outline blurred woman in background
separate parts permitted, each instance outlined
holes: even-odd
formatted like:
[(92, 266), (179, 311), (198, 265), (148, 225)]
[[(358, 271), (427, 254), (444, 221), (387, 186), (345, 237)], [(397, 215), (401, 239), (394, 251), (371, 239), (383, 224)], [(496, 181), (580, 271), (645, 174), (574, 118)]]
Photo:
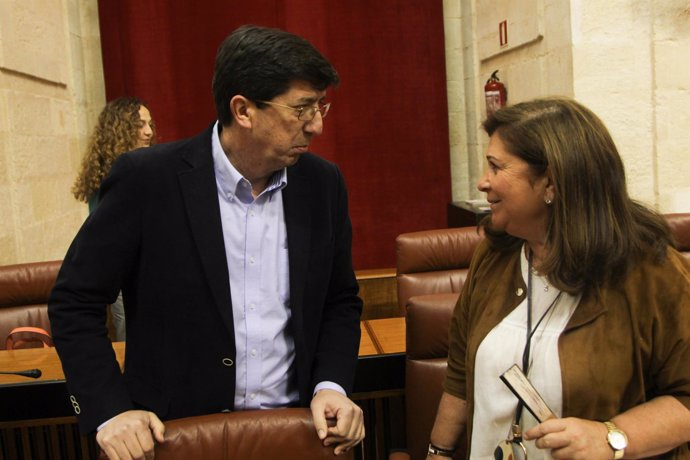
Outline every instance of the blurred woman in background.
[[(121, 154), (139, 148), (151, 146), (156, 143), (156, 128), (149, 109), (143, 101), (135, 97), (121, 97), (108, 102), (100, 114), (72, 191), (77, 200), (88, 203), (89, 214), (95, 209), (99, 201), (99, 194), (102, 181), (107, 176), (114, 161)], [(123, 302), (121, 292), (116, 301), (111, 306), (111, 313), (116, 341), (125, 341), (126, 333)]]

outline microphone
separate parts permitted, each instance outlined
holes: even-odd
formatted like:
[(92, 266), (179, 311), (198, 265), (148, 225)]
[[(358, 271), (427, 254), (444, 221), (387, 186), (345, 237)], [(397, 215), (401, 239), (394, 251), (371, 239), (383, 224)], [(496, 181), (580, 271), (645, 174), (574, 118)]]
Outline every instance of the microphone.
[(37, 378), (41, 377), (42, 373), (40, 369), (28, 369), (30, 370), (14, 371), (0, 371), (0, 374), (9, 375), (17, 375), (36, 379)]

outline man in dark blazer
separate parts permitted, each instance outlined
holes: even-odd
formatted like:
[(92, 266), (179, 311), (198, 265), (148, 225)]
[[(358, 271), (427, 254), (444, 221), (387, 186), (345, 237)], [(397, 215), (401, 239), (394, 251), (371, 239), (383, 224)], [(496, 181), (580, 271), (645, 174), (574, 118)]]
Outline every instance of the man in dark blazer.
[[(357, 444), (364, 436), (362, 411), (347, 396), (353, 385), (360, 336), (359, 321), (362, 306), (351, 263), (351, 232), (345, 184), (337, 166), (306, 151), (312, 138), (320, 133), (330, 105), (325, 102), (326, 88), (338, 84), (338, 75), (329, 62), (307, 41), (281, 30), (244, 26), (231, 33), (219, 47), (212, 85), (219, 121), (194, 138), (135, 151), (119, 156), (101, 189), (101, 203), (86, 221), (68, 250), (49, 303), (52, 332), (67, 380), (70, 399), (83, 432), (98, 430), (97, 440), (109, 458), (150, 458), (155, 441), (164, 442), (163, 420), (223, 411), (296, 405), (311, 406), (318, 437), (338, 454)], [(124, 375), (120, 371), (106, 332), (107, 307), (122, 288), (128, 330)], [(325, 418), (337, 418), (337, 426), (327, 427)]]

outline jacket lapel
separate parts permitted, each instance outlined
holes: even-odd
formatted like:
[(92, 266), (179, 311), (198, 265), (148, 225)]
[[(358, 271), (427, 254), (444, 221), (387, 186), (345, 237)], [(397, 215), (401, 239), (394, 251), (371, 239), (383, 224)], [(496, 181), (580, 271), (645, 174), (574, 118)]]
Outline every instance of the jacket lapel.
[(287, 170), (288, 183), (283, 192), (283, 201), (288, 243), (289, 265), (290, 307), (301, 324), (302, 306), (306, 281), (311, 237), (311, 196), (309, 192), (309, 184), (305, 177), (299, 173), (299, 163)]
[(234, 334), (228, 270), (221, 223), (216, 184), (211, 151), (211, 130), (209, 129), (192, 140), (190, 147), (183, 153), (183, 159), (190, 167), (178, 173), (179, 182), (192, 235), (199, 253), (204, 272), (217, 307), (224, 323), (230, 332)]

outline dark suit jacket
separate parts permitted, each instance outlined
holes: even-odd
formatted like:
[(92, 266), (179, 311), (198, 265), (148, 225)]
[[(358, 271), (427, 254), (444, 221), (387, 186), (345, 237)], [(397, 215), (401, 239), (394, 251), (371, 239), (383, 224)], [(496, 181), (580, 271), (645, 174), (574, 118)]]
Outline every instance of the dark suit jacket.
[[(49, 302), (51, 327), (81, 429), (86, 433), (116, 414), (136, 407), (151, 410), (164, 420), (232, 409), (235, 389), (235, 344), (229, 280), (211, 150), (211, 128), (196, 137), (121, 155), (102, 186), (100, 205), (87, 219), (68, 251)], [(288, 184), (283, 193), (289, 252), (291, 327), (296, 349), (295, 365), (301, 405), (308, 405), (315, 384), (326, 379), (337, 383), (350, 392), (353, 384), (360, 336), (359, 321), (362, 306), (351, 262), (351, 227), (347, 207), (347, 195), (342, 175), (335, 165), (308, 153), (287, 171)], [(122, 377), (106, 334), (106, 305), (113, 302), (121, 288), (125, 302), (127, 326), (126, 362)]]

